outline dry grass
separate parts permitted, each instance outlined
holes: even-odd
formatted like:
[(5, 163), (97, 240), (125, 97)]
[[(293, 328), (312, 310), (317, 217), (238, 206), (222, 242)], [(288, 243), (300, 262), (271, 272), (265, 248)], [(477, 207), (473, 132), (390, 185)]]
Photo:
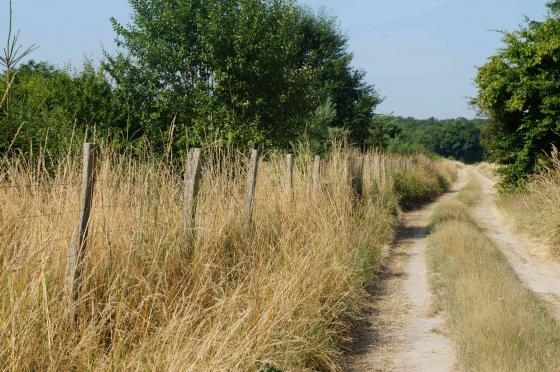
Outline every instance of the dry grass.
[[(253, 226), (245, 226), (241, 217), (245, 159), (207, 162), (203, 169), (196, 240), (190, 245), (183, 232), (181, 174), (161, 161), (136, 159), (101, 151), (81, 301), (78, 309), (81, 321), (77, 329), (68, 329), (64, 323), (65, 303), (62, 290), (66, 251), (77, 213), (81, 164), (78, 158), (67, 157), (47, 167), (42, 161), (31, 162), (21, 158), (4, 159), (0, 169), (0, 345), (0, 370), (255, 370), (262, 368), (339, 370), (342, 363), (344, 346), (348, 344), (350, 326), (364, 296), (364, 287), (371, 281), (378, 265), (380, 247), (394, 236), (396, 203), (391, 174), (401, 170), (435, 168), (427, 158), (369, 154), (365, 169), (366, 197), (362, 205), (354, 209), (343, 177), (346, 154), (335, 150), (323, 172), (323, 188), (317, 195), (309, 191), (311, 157), (303, 155), (296, 162), (294, 199), (289, 201), (284, 192), (282, 158), (274, 155), (260, 165)], [(452, 166), (439, 164), (446, 177), (453, 177)]]
[(476, 204), (481, 199), (482, 191), (481, 186), (474, 176), (471, 175), (468, 179), (466, 184), (459, 192), (456, 198), (460, 202), (466, 206), (470, 207)]
[(554, 158), (552, 167), (546, 171), (534, 177), (523, 190), (509, 194), (501, 195), (497, 204), (509, 221), (518, 229), (545, 243), (551, 249), (551, 253), (556, 256), (560, 255), (560, 214), (560, 195), (558, 191), (560, 188), (560, 160)]
[(432, 230), (435, 230), (441, 224), (452, 221), (458, 221), (472, 223), (473, 221), (466, 207), (470, 207), (476, 204), (481, 198), (482, 194), (482, 190), (480, 185), (474, 177), (470, 176), (466, 184), (453, 199), (443, 201), (438, 203), (435, 207), (431, 217), (430, 225)]
[(477, 170), (486, 177), (497, 182), (499, 178), (496, 174), (497, 169), (496, 165), (488, 163), (489, 162), (480, 162), (476, 167)]
[(393, 177), (393, 181), (394, 191), (402, 208), (408, 210), (413, 209), (425, 203), (433, 200), (450, 186), (457, 176), (457, 169), (460, 163), (454, 162), (436, 162), (430, 166), (421, 164), (417, 167), (410, 167), (394, 172)]
[(435, 232), (429, 239), (429, 264), (433, 272), (433, 283), (438, 303), (448, 315), (448, 322), (451, 332), (451, 337), (457, 346), (459, 366), (466, 371), (543, 371), (560, 370), (560, 329), (536, 296), (521, 283), (503, 255), (471, 220), (466, 206), (453, 200), (434, 211)]

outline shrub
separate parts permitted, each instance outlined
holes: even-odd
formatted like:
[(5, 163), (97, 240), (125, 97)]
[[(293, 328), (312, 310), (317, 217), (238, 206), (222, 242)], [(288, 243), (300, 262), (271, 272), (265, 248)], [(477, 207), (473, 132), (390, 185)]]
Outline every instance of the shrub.
[(423, 168), (409, 169), (397, 172), (393, 175), (394, 189), (399, 201), (399, 205), (405, 210), (409, 210), (422, 204), (431, 201), (445, 190), (446, 186), (446, 181), (441, 175), (437, 175), (435, 171)]

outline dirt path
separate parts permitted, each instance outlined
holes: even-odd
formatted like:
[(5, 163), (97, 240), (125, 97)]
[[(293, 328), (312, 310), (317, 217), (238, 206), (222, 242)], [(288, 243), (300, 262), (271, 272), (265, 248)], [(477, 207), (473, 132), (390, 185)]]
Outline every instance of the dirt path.
[[(372, 290), (372, 298), (368, 317), (360, 328), (354, 354), (347, 371), (455, 371), (455, 358), (453, 346), (444, 334), (444, 319), (442, 315), (435, 312), (430, 291), (429, 280), (425, 254), (427, 243), (429, 221), (435, 202), (427, 207), (417, 211), (406, 213), (402, 216), (402, 223), (397, 244), (388, 252), (378, 287)], [(460, 180), (451, 191), (440, 199), (449, 198), (464, 185), (464, 172), (461, 172)]]
[(484, 229), (486, 234), (492, 239), (503, 252), (521, 280), (534, 292), (543, 299), (549, 310), (560, 321), (560, 263), (552, 260), (548, 254), (549, 250), (537, 241), (521, 234), (511, 233), (494, 202), (495, 195), (493, 182), (473, 168), (472, 172), (478, 180), (482, 187), (483, 195), (482, 200), (474, 210), (473, 215), (479, 225)]

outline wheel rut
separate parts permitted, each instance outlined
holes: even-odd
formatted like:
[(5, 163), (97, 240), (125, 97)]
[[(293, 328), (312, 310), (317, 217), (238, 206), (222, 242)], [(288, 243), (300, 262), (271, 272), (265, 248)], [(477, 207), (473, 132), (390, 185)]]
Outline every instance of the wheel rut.
[(451, 191), (445, 194), (435, 202), (419, 210), (403, 213), (401, 217), (401, 225), (396, 243), (387, 250), (385, 260), (377, 286), (371, 290), (371, 300), (366, 312), (366, 316), (359, 330), (354, 350), (347, 371), (456, 371), (455, 351), (452, 344), (446, 336), (445, 319), (443, 314), (437, 312), (433, 302), (426, 259), (427, 238), (429, 234), (429, 220), (436, 202), (452, 197), (465, 183), (465, 172), (461, 171), (459, 181), (452, 187)]
[(504, 254), (522, 282), (537, 295), (541, 298), (553, 316), (560, 321), (560, 263), (548, 255), (549, 248), (526, 235), (513, 232), (504, 221), (503, 217), (495, 204), (495, 198), (494, 183), (489, 179), (476, 170), (472, 171), (483, 190), (482, 201), (473, 209), (473, 216), (479, 225), (501, 250)]

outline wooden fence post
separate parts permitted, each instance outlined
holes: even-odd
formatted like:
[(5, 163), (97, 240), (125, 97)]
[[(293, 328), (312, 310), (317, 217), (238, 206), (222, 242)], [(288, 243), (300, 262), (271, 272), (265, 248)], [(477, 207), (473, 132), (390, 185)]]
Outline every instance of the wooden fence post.
[(189, 152), (186, 166), (184, 182), (184, 220), (186, 233), (189, 239), (193, 238), (195, 234), (194, 230), (195, 226), (196, 211), (201, 173), (201, 161), (200, 157), (201, 153), (201, 148), (192, 148)]
[(95, 165), (97, 145), (90, 143), (85, 143), (83, 149), (82, 193), (79, 218), (68, 250), (67, 263), (65, 277), (65, 290), (68, 302), (69, 320), (73, 323), (77, 320), (76, 315), (75, 303), (78, 299), (81, 287), (81, 278), (83, 267), (83, 260), (85, 256), (91, 214), (93, 194), (95, 182)]
[(371, 185), (371, 175), (370, 158), (370, 154), (366, 152), (363, 156), (362, 163), (363, 161), (363, 178), (364, 188), (370, 187)]
[(291, 200), (293, 195), (293, 155), (291, 154), (287, 154), (285, 159), (286, 165), (286, 172), (285, 177), (286, 177), (285, 181), (286, 193), (287, 197)]
[(363, 182), (364, 160), (364, 156), (354, 157), (353, 155), (351, 162), (351, 183), (352, 189), (355, 195), (358, 200), (362, 199), (363, 195)]
[(312, 178), (312, 183), (313, 191), (316, 192), (320, 191), (320, 185), (321, 165), (321, 158), (318, 154), (314, 159), (313, 173)]
[(244, 207), (244, 213), (247, 223), (251, 223), (252, 217), (252, 213), (254, 196), (256, 184), (258, 165), (258, 161), (259, 155), (258, 150), (254, 149), (252, 151), (248, 167), (247, 181), (246, 188)]

